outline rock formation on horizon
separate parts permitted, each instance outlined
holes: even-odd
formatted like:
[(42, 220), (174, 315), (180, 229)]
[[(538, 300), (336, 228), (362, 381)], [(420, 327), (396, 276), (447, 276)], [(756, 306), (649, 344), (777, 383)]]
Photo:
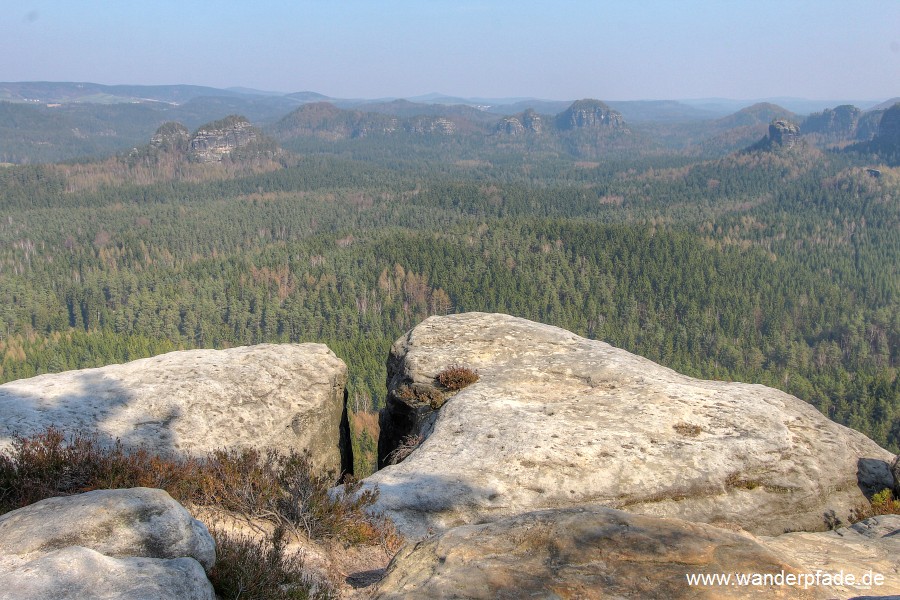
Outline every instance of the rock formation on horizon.
[(198, 162), (218, 162), (238, 149), (257, 143), (261, 140), (261, 135), (246, 118), (236, 115), (232, 115), (202, 126), (192, 136), (189, 143), (189, 157)]
[(856, 136), (857, 128), (862, 111), (854, 105), (840, 105), (833, 109), (828, 108), (821, 112), (809, 115), (802, 123), (801, 130), (803, 134), (815, 133), (838, 139), (851, 139)]
[(513, 137), (516, 137), (528, 134), (541, 134), (544, 130), (544, 123), (541, 116), (531, 109), (527, 109), (521, 113), (503, 118), (495, 127), (495, 132), (501, 134)]
[(203, 125), (192, 134), (183, 124), (174, 121), (163, 123), (152, 136), (148, 145), (133, 149), (128, 155), (132, 162), (148, 158), (153, 164), (164, 159), (200, 163), (217, 163), (228, 159), (235, 162), (275, 157), (280, 151), (273, 140), (264, 135), (243, 116), (231, 115), (222, 119)]
[(781, 149), (790, 149), (798, 145), (801, 140), (800, 127), (794, 123), (784, 119), (776, 119), (770, 123), (767, 136), (749, 148), (748, 151), (773, 151)]
[(165, 152), (187, 152), (190, 146), (191, 135), (189, 131), (183, 124), (176, 122), (167, 122), (160, 126), (151, 138), (150, 143), (150, 147), (156, 151)]
[(558, 128), (563, 131), (585, 129), (607, 129), (612, 130), (624, 128), (624, 120), (621, 114), (599, 100), (591, 99), (577, 100), (565, 111), (557, 115), (556, 119)]
[(882, 112), (877, 129), (877, 133), (871, 140), (858, 143), (847, 147), (849, 151), (872, 155), (878, 160), (891, 166), (900, 165), (900, 101)]

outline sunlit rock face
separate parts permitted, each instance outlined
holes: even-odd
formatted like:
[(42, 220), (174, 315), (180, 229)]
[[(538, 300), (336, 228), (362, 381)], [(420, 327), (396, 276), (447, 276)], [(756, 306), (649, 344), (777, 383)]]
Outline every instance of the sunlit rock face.
[(142, 447), (165, 454), (174, 453), (200, 456), (220, 448), (273, 448), (283, 452), (308, 451), (315, 468), (336, 473), (349, 470), (352, 464), (345, 410), (346, 365), (323, 344), (265, 344), (221, 350), (194, 350), (174, 352), (118, 365), (50, 374), (0, 385), (0, 449), (10, 449), (14, 434), (33, 435), (52, 425), (66, 432), (80, 431), (97, 436), (103, 444), (119, 440), (127, 447)]
[[(381, 489), (377, 507), (390, 515), (407, 535), (418, 537), (464, 524), (483, 523), (534, 510), (598, 504), (644, 514), (739, 527), (761, 535), (798, 530), (822, 530), (850, 523), (869, 506), (864, 493), (893, 486), (889, 465), (895, 457), (860, 433), (830, 421), (810, 405), (790, 395), (764, 386), (693, 379), (600, 341), (589, 340), (558, 328), (500, 314), (469, 313), (429, 318), (394, 343), (388, 363), (389, 394), (381, 419), (380, 459), (384, 468), (365, 480)], [(466, 366), (480, 374), (477, 382), (455, 393), (443, 390), (434, 378), (453, 364)], [(396, 448), (411, 441), (417, 447), (399, 464), (387, 466)]]
[(215, 544), (207, 528), (162, 490), (145, 488), (94, 491), (72, 496), (50, 498), (0, 516), (0, 600), (29, 600), (99, 598), (151, 598), (157, 600), (214, 600), (215, 594), (204, 570), (212, 567), (216, 559)]

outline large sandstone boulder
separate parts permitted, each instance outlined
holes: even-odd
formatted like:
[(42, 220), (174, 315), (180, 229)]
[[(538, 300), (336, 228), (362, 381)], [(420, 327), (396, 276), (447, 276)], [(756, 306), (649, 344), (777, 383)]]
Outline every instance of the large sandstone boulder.
[[(381, 463), (404, 441), (425, 439), (402, 463), (386, 467), (366, 479), (365, 486), (379, 485), (378, 508), (386, 512), (406, 535), (415, 538), (464, 524), (487, 522), (533, 510), (599, 504), (644, 514), (741, 527), (754, 533), (772, 535), (794, 530), (820, 530), (848, 523), (868, 505), (864, 494), (893, 485), (888, 463), (894, 457), (861, 434), (828, 420), (810, 405), (788, 394), (759, 385), (696, 380), (599, 341), (588, 340), (561, 329), (505, 315), (473, 313), (427, 319), (394, 344), (389, 361), (389, 395), (382, 422)], [(438, 389), (434, 378), (451, 364), (477, 369), (481, 380), (453, 395)]]
[(384, 579), (378, 585), (375, 598), (397, 600), (408, 598), (452, 599), (577, 598), (585, 600), (607, 598), (663, 599), (694, 598), (830, 598), (825, 590), (788, 586), (761, 585), (735, 586), (703, 584), (701, 580), (689, 583), (688, 576), (715, 576), (720, 574), (747, 573), (799, 575), (800, 571), (750, 537), (699, 523), (643, 516), (595, 506), (528, 513), (487, 524), (462, 526), (403, 549), (394, 557)]
[(211, 568), (215, 561), (215, 545), (207, 529), (164, 491), (146, 488), (121, 490), (100, 490), (74, 496), (50, 498), (0, 516), (0, 600), (116, 598), (215, 600), (213, 589), (205, 575), (204, 568)]
[(352, 469), (345, 405), (346, 365), (323, 344), (265, 344), (224, 350), (197, 350), (174, 352), (124, 364), (46, 375), (0, 385), (0, 450), (10, 447), (13, 434), (31, 435), (53, 425), (65, 431), (82, 430), (100, 435), (101, 441), (121, 440), (126, 446), (145, 446), (156, 451), (200, 455), (224, 447), (271, 447), (285, 452), (292, 449), (309, 450), (314, 466), (337, 473)]

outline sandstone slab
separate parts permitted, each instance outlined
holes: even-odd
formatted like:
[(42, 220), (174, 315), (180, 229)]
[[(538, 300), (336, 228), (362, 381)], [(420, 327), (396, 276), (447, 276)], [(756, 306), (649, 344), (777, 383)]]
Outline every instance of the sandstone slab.
[(45, 375), (0, 385), (0, 449), (9, 448), (14, 434), (31, 435), (53, 425), (67, 432), (77, 430), (98, 434), (102, 441), (120, 440), (127, 446), (143, 446), (159, 452), (199, 455), (224, 447), (244, 447), (309, 450), (314, 466), (337, 473), (352, 469), (344, 396), (347, 374), (346, 365), (322, 344), (267, 344), (223, 350), (196, 350), (175, 352), (118, 365)]
[[(424, 440), (403, 462), (383, 468), (364, 482), (381, 490), (377, 508), (391, 516), (406, 535), (416, 538), (461, 525), (487, 522), (535, 510), (597, 504), (644, 514), (738, 527), (760, 535), (777, 535), (786, 531), (831, 529), (849, 523), (869, 506), (864, 495), (893, 485), (889, 464), (894, 456), (861, 434), (828, 420), (812, 406), (788, 394), (764, 386), (693, 379), (602, 342), (585, 339), (561, 329), (505, 315), (470, 313), (427, 319), (394, 344), (389, 361), (389, 397), (383, 416), (379, 455), (383, 461), (404, 440)], [(479, 372), (480, 381), (435, 403), (436, 375), (450, 365), (464, 365)]]
[(212, 600), (216, 597), (203, 569), (212, 567), (215, 561), (215, 544), (207, 529), (164, 491), (144, 488), (100, 490), (73, 496), (50, 498), (0, 516), (0, 600), (11, 600), (124, 598)]
[(112, 557), (145, 556), (155, 558), (193, 557), (207, 569), (215, 563), (215, 548), (213, 540), (206, 527), (163, 490), (147, 488), (127, 489), (99, 490), (71, 496), (49, 498), (0, 516), (0, 555), (24, 556), (75, 546), (83, 546)]
[[(761, 543), (786, 560), (799, 566), (804, 572), (813, 574), (817, 572), (837, 574), (842, 571), (854, 577), (854, 582), (843, 581), (840, 585), (831, 586), (833, 593), (842, 598), (861, 596), (900, 596), (900, 515), (880, 515), (834, 531), (812, 533), (804, 532), (789, 533), (773, 538), (761, 538)], [(880, 584), (875, 583), (874, 575), (880, 575), (882, 579)], [(866, 573), (872, 573), (867, 582)]]
[(456, 599), (576, 598), (586, 600), (606, 598), (664, 599), (695, 598), (831, 598), (827, 590), (789, 586), (757, 585), (737, 586), (704, 584), (700, 580), (689, 583), (688, 576), (747, 573), (799, 575), (799, 570), (748, 536), (697, 523), (637, 515), (603, 507), (594, 506), (528, 513), (486, 524), (462, 526), (402, 549), (392, 561), (384, 578), (377, 586), (375, 598), (397, 600), (409, 598)]
[(0, 600), (120, 600), (129, 599), (152, 600), (215, 600), (215, 593), (200, 564), (192, 559), (113, 558), (83, 547), (70, 547), (42, 555), (2, 574), (3, 584), (0, 588)]

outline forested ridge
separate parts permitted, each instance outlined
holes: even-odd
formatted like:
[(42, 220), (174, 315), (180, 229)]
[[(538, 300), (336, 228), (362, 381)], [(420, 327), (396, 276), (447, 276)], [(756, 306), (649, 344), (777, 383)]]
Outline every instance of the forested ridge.
[(431, 147), (431, 153), (391, 153), (370, 143), (354, 156), (346, 143), (311, 145), (303, 155), (264, 172), (233, 171), (207, 181), (159, 180), (142, 185), (101, 178), (90, 185), (71, 186), (71, 168), (53, 165), (0, 168), (0, 298), (2, 381), (132, 359), (180, 348), (216, 348), (265, 342), (318, 341), (326, 343), (351, 366), (351, 407), (358, 412), (378, 408), (384, 401), (385, 360), (390, 343), (428, 315), (462, 311), (498, 311), (552, 324), (626, 349), (693, 376), (761, 383), (780, 388), (809, 401), (831, 418), (859, 429), (892, 451), (900, 451), (900, 302), (900, 170), (880, 166), (880, 177), (869, 175), (861, 158), (802, 148), (776, 153), (740, 153), (707, 162), (665, 155), (582, 164), (559, 156), (498, 151), (473, 157), (466, 148)]

